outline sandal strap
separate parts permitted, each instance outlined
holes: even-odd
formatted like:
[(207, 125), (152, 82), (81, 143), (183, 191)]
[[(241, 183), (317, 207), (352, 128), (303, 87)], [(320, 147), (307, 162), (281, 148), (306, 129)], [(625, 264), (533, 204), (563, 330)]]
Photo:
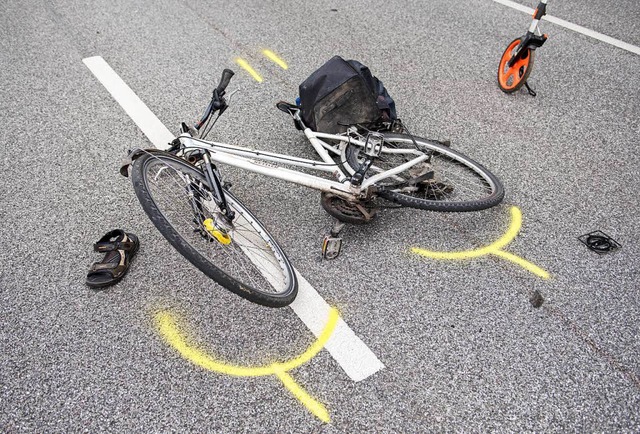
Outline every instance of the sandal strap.
[[(108, 252), (118, 250), (130, 251), (135, 248), (135, 244), (124, 230), (120, 229), (115, 229), (104, 235), (98, 242), (94, 244), (94, 251), (99, 252)], [(111, 241), (115, 239), (120, 241)]]
[(122, 269), (126, 268), (126, 265), (122, 265), (118, 263), (94, 263), (90, 268), (89, 272), (91, 273), (95, 272), (104, 271), (110, 271), (112, 275), (116, 274)]
[(133, 249), (135, 245), (135, 243), (131, 241), (119, 241), (117, 242), (99, 242), (94, 244), (94, 251), (99, 252), (107, 252), (111, 251), (120, 250), (129, 251)]

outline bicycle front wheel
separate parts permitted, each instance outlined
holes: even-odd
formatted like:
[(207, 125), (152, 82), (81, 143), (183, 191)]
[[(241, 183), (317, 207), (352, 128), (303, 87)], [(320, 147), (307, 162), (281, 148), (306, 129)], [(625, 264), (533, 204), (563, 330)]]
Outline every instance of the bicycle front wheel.
[(277, 242), (257, 219), (240, 201), (227, 191), (223, 190), (229, 209), (236, 214), (231, 222), (226, 222), (224, 229), (216, 230), (215, 223), (224, 218), (213, 197), (212, 190), (201, 170), (182, 159), (168, 154), (148, 153), (134, 160), (131, 173), (134, 189), (143, 208), (156, 227), (175, 249), (205, 274), (224, 287), (242, 297), (259, 304), (272, 307), (282, 307), (292, 303), (297, 293), (297, 280), (292, 266)]
[[(482, 210), (495, 206), (503, 200), (505, 193), (502, 184), (497, 177), (480, 164), (459, 152), (432, 140), (397, 133), (384, 133), (384, 145), (380, 156), (376, 158), (368, 172), (369, 176), (387, 171), (411, 160), (421, 153), (429, 155), (427, 161), (418, 164), (396, 175), (383, 179), (376, 183), (378, 196), (407, 207), (444, 212), (461, 212)], [(350, 141), (343, 149), (343, 159), (347, 164), (347, 172), (354, 173), (361, 164), (363, 149)]]

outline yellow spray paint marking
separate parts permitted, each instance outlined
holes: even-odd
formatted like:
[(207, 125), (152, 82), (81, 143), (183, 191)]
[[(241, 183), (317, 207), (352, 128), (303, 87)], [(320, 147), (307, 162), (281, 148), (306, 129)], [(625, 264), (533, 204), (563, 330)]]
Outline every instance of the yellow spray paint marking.
[(290, 392), (313, 414), (325, 423), (330, 423), (330, 416), (325, 406), (313, 398), (301, 387), (294, 380), (287, 372), (311, 360), (325, 345), (331, 336), (338, 322), (339, 314), (335, 308), (331, 308), (327, 324), (318, 339), (301, 355), (284, 363), (275, 363), (262, 367), (249, 367), (234, 365), (215, 360), (213, 357), (187, 343), (186, 338), (179, 331), (175, 317), (169, 311), (163, 311), (156, 314), (155, 318), (158, 329), (163, 338), (186, 359), (198, 366), (208, 370), (239, 377), (251, 377), (271, 375), (276, 375)]
[(267, 49), (265, 49), (261, 51), (266, 57), (275, 63), (283, 69), (286, 70), (288, 69), (288, 65), (272, 51)]
[(247, 61), (241, 58), (236, 58), (236, 63), (241, 67), (247, 71), (255, 80), (259, 82), (263, 82), (263, 78), (251, 67)]
[(548, 272), (532, 263), (516, 255), (501, 250), (508, 244), (515, 239), (522, 225), (522, 213), (518, 207), (514, 206), (511, 209), (511, 225), (505, 234), (495, 242), (487, 246), (473, 250), (454, 252), (441, 252), (431, 251), (419, 248), (412, 248), (411, 252), (434, 259), (447, 259), (451, 260), (468, 259), (474, 258), (486, 255), (494, 255), (515, 263), (536, 275), (547, 280), (550, 276)]

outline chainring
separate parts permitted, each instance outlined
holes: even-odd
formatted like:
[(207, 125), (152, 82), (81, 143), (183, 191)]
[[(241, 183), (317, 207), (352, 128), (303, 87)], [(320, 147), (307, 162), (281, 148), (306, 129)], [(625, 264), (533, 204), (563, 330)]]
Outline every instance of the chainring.
[(321, 204), (324, 210), (330, 215), (342, 222), (353, 224), (366, 224), (375, 218), (377, 211), (377, 207), (373, 206), (371, 202), (350, 202), (334, 194), (323, 192), (321, 195)]

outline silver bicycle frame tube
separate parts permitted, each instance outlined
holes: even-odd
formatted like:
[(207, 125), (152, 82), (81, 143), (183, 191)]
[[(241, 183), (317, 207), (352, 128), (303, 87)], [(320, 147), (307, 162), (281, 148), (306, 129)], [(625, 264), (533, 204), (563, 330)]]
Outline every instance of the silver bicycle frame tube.
[[(331, 146), (320, 139), (336, 140), (342, 142), (349, 142), (357, 146), (364, 147), (364, 143), (356, 139), (338, 135), (315, 132), (308, 128), (303, 132), (324, 162), (294, 157), (287, 155), (254, 150), (228, 144), (194, 139), (188, 134), (182, 134), (179, 138), (186, 148), (197, 149), (203, 149), (209, 152), (212, 161), (218, 162), (285, 181), (301, 185), (321, 191), (330, 192), (348, 199), (352, 199), (379, 181), (394, 176), (407, 169), (428, 159), (428, 155), (415, 151), (417, 157), (408, 162), (389, 170), (377, 174), (365, 180), (360, 187), (354, 187), (350, 182), (348, 177), (340, 171), (327, 150)], [(332, 180), (271, 164), (269, 162), (327, 172), (332, 173), (338, 181)], [(390, 153), (400, 152), (399, 150), (389, 149)]]
[(218, 152), (208, 148), (211, 156), (211, 160), (278, 179), (301, 185), (318, 190), (332, 192), (338, 195), (349, 198), (353, 198), (354, 194), (349, 182), (345, 180), (343, 183), (285, 168), (276, 166), (268, 166), (262, 165), (255, 161), (241, 156), (234, 155), (230, 155), (224, 152)]
[(408, 169), (413, 166), (429, 159), (430, 155), (424, 154), (412, 160), (394, 168), (367, 178), (362, 184), (362, 188), (365, 189), (373, 185), (379, 181), (395, 175), (403, 171)]
[[(181, 141), (187, 148), (198, 149), (203, 149), (209, 152), (211, 160), (285, 181), (301, 185), (318, 190), (330, 192), (346, 198), (353, 198), (361, 189), (354, 191), (350, 183), (337, 167), (335, 163), (329, 158), (330, 163), (324, 163), (314, 160), (300, 159), (285, 155), (253, 150), (227, 144), (197, 140), (193, 140), (189, 135), (181, 135)], [(284, 164), (333, 173), (335, 177), (343, 181), (335, 181), (267, 163), (270, 162)]]

